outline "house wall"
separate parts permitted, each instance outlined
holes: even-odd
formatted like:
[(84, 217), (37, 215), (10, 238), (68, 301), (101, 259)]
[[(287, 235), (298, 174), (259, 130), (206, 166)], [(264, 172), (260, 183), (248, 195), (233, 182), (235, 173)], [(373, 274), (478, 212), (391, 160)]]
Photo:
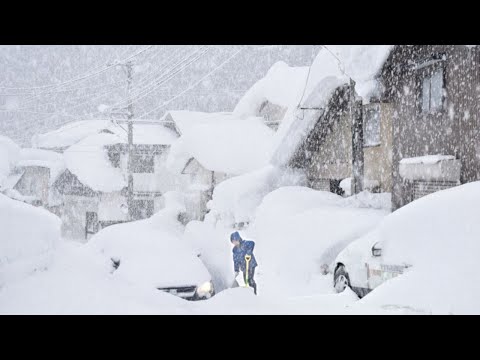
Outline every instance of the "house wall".
[(33, 196), (42, 201), (44, 205), (48, 204), (49, 184), (50, 173), (50, 169), (45, 167), (29, 167), (24, 167), (25, 172), (13, 189), (17, 190), (21, 194), (27, 196)]
[[(429, 45), (427, 46), (398, 46), (388, 60), (389, 66), (385, 67), (383, 77), (387, 90), (386, 95), (394, 104), (393, 124), (392, 181), (392, 201), (394, 210), (413, 200), (413, 185), (401, 178), (399, 171), (400, 159), (435, 154), (453, 155), (462, 162), (461, 183), (480, 179), (480, 159), (478, 155), (478, 134), (479, 122), (478, 117), (479, 71), (478, 49), (468, 50), (465, 46), (449, 45)], [(434, 114), (424, 114), (420, 111), (421, 99), (421, 84), (419, 71), (407, 66), (412, 61), (419, 63), (430, 57), (432, 53), (446, 53), (444, 78), (445, 84), (445, 98), (443, 110)]]
[(62, 220), (62, 237), (82, 242), (86, 242), (85, 236), (86, 220), (86, 212), (98, 212), (99, 198), (97, 197), (85, 197), (73, 195), (63, 195), (63, 205), (59, 213)]
[(330, 179), (341, 180), (352, 176), (352, 133), (348, 115), (341, 115), (338, 120), (334, 122), (331, 128), (327, 130), (326, 136), (317, 151), (311, 153), (310, 157), (307, 161), (306, 175), (312, 188), (320, 190), (327, 190), (325, 179)]
[(128, 212), (122, 209), (122, 205), (127, 205), (127, 198), (119, 192), (112, 192), (110, 193), (100, 193), (100, 199), (98, 209), (98, 221), (128, 221)]
[(393, 143), (392, 129), (393, 105), (386, 103), (379, 103), (380, 117), (380, 145), (374, 146), (364, 147), (364, 179), (373, 180), (379, 182), (381, 192), (392, 192), (392, 141)]

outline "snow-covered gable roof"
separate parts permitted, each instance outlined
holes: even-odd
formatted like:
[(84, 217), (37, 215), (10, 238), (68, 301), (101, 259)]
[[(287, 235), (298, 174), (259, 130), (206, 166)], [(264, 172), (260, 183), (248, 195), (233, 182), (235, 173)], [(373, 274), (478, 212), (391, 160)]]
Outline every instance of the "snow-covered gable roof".
[(276, 165), (285, 165), (292, 157), (308, 135), (314, 128), (316, 123), (322, 115), (327, 105), (335, 91), (350, 82), (350, 76), (355, 82), (355, 88), (357, 95), (362, 97), (367, 103), (371, 96), (377, 95), (378, 87), (376, 77), (392, 49), (392, 45), (333, 45), (326, 48), (322, 48), (311, 65), (310, 74), (306, 83), (304, 95), (299, 102), (299, 108), (288, 112), (275, 135), (273, 143), (273, 154), (271, 162)]
[(107, 155), (105, 148), (106, 145), (116, 144), (123, 141), (117, 134), (101, 133), (89, 136), (67, 149), (64, 154), (65, 162), (67, 169), (78, 178), (80, 182), (95, 191), (106, 192), (110, 192), (119, 191), (127, 186), (127, 182), (119, 168), (114, 168)]
[(260, 168), (267, 164), (270, 157), (271, 141), (273, 137), (273, 131), (264, 124), (260, 118), (239, 119), (230, 114), (221, 115), (212, 113), (209, 119), (208, 114), (204, 114), (201, 122), (195, 123), (198, 118), (195, 113), (189, 121), (189, 126), (184, 127), (181, 137), (172, 145), (167, 162), (167, 166), (173, 173), (180, 173), (191, 158), (195, 158), (207, 170), (236, 175)]
[[(109, 120), (87, 120), (70, 123), (53, 131), (34, 136), (32, 139), (32, 144), (35, 148), (48, 149), (65, 149), (75, 144), (91, 135), (102, 133), (111, 133), (116, 134), (127, 143), (127, 124), (118, 125)], [(134, 143), (143, 144), (155, 144), (170, 145), (177, 137), (176, 133), (162, 125), (150, 124), (134, 123), (133, 127)]]
[(258, 116), (263, 103), (267, 101), (273, 104), (289, 109), (296, 106), (301, 98), (308, 72), (308, 67), (291, 67), (281, 61), (274, 64), (269, 70), (266, 75), (251, 87), (240, 100), (234, 109), (233, 114), (238, 117), (243, 118), (254, 116)]
[(188, 131), (194, 126), (202, 124), (210, 123), (212, 119), (227, 120), (234, 119), (232, 113), (226, 112), (211, 113), (191, 111), (185, 110), (173, 110), (166, 113), (162, 119), (163, 121), (172, 120), (175, 125), (176, 131), (181, 135)]
[(109, 127), (111, 123), (109, 120), (99, 120), (91, 121), (85, 120), (87, 121), (78, 121), (67, 124), (55, 130), (43, 134), (39, 134), (32, 137), (32, 146), (36, 148), (49, 149), (62, 149), (71, 146), (88, 136), (99, 132)]
[(63, 155), (53, 151), (31, 148), (23, 148), (20, 152), (20, 159), (17, 164), (18, 168), (31, 167), (44, 167), (50, 169), (50, 185), (54, 183), (57, 178), (65, 169), (65, 164)]

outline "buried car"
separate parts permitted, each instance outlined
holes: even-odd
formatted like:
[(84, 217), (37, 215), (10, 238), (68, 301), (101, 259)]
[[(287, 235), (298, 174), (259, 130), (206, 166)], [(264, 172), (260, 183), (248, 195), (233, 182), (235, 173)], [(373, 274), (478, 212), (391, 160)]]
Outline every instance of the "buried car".
[(112, 276), (122, 278), (137, 285), (154, 288), (188, 300), (196, 300), (207, 299), (213, 296), (215, 292), (211, 276), (199, 256), (188, 243), (181, 238), (183, 227), (178, 221), (178, 212), (168, 209), (164, 209), (149, 219), (111, 226), (104, 229), (92, 237), (87, 245), (105, 256), (112, 266)]
[[(480, 182), (475, 182), (430, 194), (412, 202), (389, 215), (374, 229), (349, 245), (335, 259), (334, 285), (336, 292), (341, 292), (348, 286), (361, 298), (389, 280), (402, 275), (402, 279), (395, 279), (392, 283), (399, 288), (394, 292), (389, 284), (390, 294), (396, 294), (402, 297), (420, 298), (435, 293), (444, 298), (446, 294), (461, 286), (470, 290), (468, 278), (474, 283), (480, 249), (480, 224), (479, 220), (480, 208)], [(452, 292), (451, 300), (455, 297)]]

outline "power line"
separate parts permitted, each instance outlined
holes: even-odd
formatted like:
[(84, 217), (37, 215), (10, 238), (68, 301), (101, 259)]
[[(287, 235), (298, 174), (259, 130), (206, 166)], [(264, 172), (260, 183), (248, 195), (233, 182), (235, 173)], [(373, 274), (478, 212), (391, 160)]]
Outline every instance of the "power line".
[(199, 84), (205, 79), (210, 76), (216, 71), (222, 67), (236, 56), (246, 48), (242, 48), (236, 52), (221, 64), (207, 74), (195, 83), (186, 89), (169, 100), (165, 102), (159, 106), (141, 115), (140, 118), (144, 118), (147, 115), (162, 108), (167, 105), (198, 85)]
[[(86, 79), (95, 76), (104, 72), (116, 66), (118, 63), (114, 63), (109, 65), (105, 68), (101, 70), (88, 75), (86, 75), (76, 78), (57, 84), (53, 84), (44, 86), (41, 86), (26, 88), (0, 87), (0, 89), (7, 90), (33, 90), (49, 88), (62, 86), (68, 84)], [(123, 62), (127, 61), (141, 54), (149, 49), (153, 47), (153, 45), (149, 45), (149, 46), (134, 54), (125, 59), (121, 60)]]

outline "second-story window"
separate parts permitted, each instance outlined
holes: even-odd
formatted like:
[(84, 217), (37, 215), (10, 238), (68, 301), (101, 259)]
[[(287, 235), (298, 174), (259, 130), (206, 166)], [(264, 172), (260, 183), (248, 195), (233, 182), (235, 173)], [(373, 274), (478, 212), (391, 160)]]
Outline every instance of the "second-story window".
[(133, 173), (154, 173), (154, 155), (150, 154), (134, 154), (132, 157), (132, 169)]
[(375, 106), (365, 108), (364, 113), (364, 146), (376, 146), (381, 144), (380, 127), (380, 113), (379, 108), (376, 104)]
[(440, 68), (425, 76), (422, 81), (422, 108), (422, 113), (433, 113), (438, 111), (443, 108), (443, 97), (444, 85), (443, 70), (444, 69)]

